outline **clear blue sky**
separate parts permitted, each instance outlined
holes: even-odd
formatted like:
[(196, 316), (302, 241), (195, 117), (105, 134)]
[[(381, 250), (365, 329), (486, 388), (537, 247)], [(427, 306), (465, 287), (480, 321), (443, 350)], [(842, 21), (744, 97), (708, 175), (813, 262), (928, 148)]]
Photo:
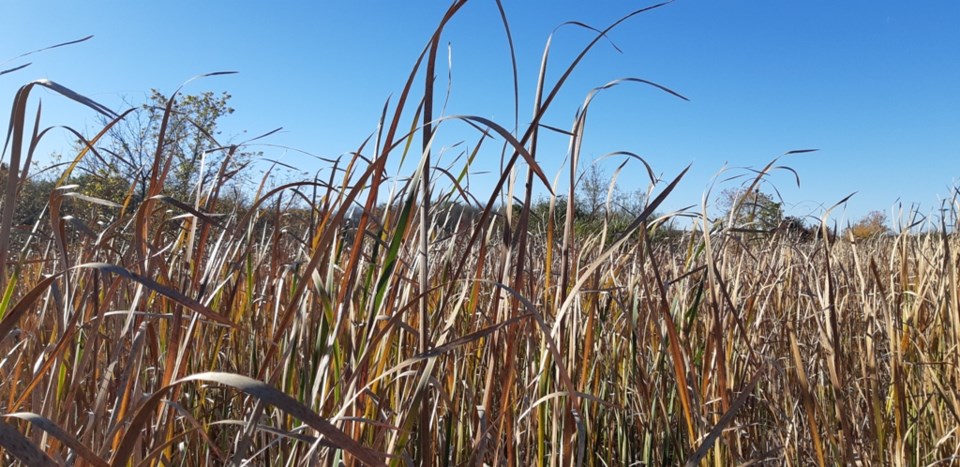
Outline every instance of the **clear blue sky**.
[[(805, 216), (856, 191), (845, 216), (856, 218), (875, 208), (889, 211), (896, 202), (919, 203), (926, 213), (948, 196), (960, 173), (960, 2), (935, 0), (921, 2), (887, 1), (681, 0), (626, 22), (610, 36), (623, 54), (606, 45), (599, 46), (574, 75), (544, 123), (569, 129), (576, 110), (590, 89), (620, 77), (640, 77), (661, 83), (691, 98), (689, 103), (634, 84), (607, 91), (592, 106), (583, 155), (589, 160), (611, 151), (626, 150), (645, 155), (658, 173), (670, 178), (690, 162), (694, 166), (666, 207), (695, 204), (721, 166), (758, 167), (790, 149), (819, 148), (817, 153), (782, 160), (801, 174), (801, 187), (797, 189), (788, 173), (773, 178), (791, 213)], [(386, 97), (398, 93), (414, 61), (447, 6), (447, 2), (228, 2), (50, 1), (1, 0), (0, 5), (0, 61), (43, 46), (94, 34), (92, 41), (8, 62), (0, 70), (31, 61), (32, 67), (0, 77), (0, 106), (8, 110), (17, 87), (35, 78), (49, 78), (118, 110), (124, 98), (141, 101), (152, 87), (168, 93), (194, 74), (236, 69), (237, 75), (210, 78), (190, 84), (185, 92), (229, 91), (237, 111), (224, 122), (224, 133), (240, 139), (282, 126), (285, 130), (267, 141), (330, 157), (353, 150), (374, 128)], [(452, 44), (453, 88), (448, 114), (478, 114), (512, 126), (512, 88), (506, 42), (494, 1), (472, 0), (449, 26), (444, 41)], [(517, 48), (521, 91), (521, 124), (529, 118), (537, 71), (546, 37), (560, 23), (574, 19), (601, 28), (646, 2), (504, 1)], [(91, 112), (44, 91), (45, 123), (91, 128)], [(551, 80), (591, 36), (586, 30), (561, 28), (553, 44)], [(540, 156), (550, 179), (559, 170), (567, 145), (561, 137), (549, 137)], [(311, 171), (322, 167), (317, 160), (264, 147), (267, 154)], [(464, 138), (472, 146), (476, 134), (455, 123), (445, 144)], [(494, 176), (479, 174), (472, 179), (472, 190), (485, 196)], [(499, 156), (491, 144), (477, 170), (496, 170)], [(631, 163), (624, 178), (628, 189), (644, 178), (640, 164)], [(49, 146), (65, 146), (66, 137), (53, 137)], [(446, 83), (445, 70), (438, 70), (440, 84)], [(604, 166), (611, 171), (619, 161), (610, 160)]]

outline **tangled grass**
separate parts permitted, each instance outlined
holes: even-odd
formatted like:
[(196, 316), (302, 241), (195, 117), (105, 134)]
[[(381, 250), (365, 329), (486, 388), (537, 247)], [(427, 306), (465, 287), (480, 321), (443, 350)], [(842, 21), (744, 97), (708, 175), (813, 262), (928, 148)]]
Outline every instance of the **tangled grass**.
[[(24, 85), (14, 103), (2, 221), (0, 329), (0, 440), (4, 461), (28, 464), (117, 465), (303, 464), (552, 465), (788, 464), (947, 465), (960, 462), (958, 246), (946, 226), (925, 233), (905, 228), (899, 235), (855, 242), (828, 237), (804, 242), (783, 233), (744, 233), (699, 213), (684, 236), (656, 240), (653, 234), (664, 219), (652, 215), (683, 176), (652, 184), (649, 204), (624, 230), (580, 234), (572, 227), (574, 207), (554, 197), (544, 219), (531, 219), (533, 185), (550, 185), (536, 162), (539, 124), (570, 72), (606, 31), (598, 34), (553, 86), (540, 79), (532, 124), (518, 134), (479, 117), (455, 117), (484, 131), (475, 151), (496, 137), (505, 143), (505, 169), (491, 197), (471, 216), (450, 206), (474, 203), (461, 184), (470, 162), (460, 172), (440, 170), (431, 163), (431, 140), (450, 117), (434, 118), (432, 81), (416, 98), (412, 83), (419, 72), (433, 76), (440, 32), (464, 2), (455, 2), (423, 52), (393, 110), (385, 112), (377, 139), (336, 163), (329, 179), (301, 180), (257, 193), (246, 208), (220, 190), (236, 176), (227, 163), (239, 147), (230, 145), (217, 177), (190, 202), (163, 196), (169, 165), (158, 148), (146, 199), (134, 201), (131, 190), (112, 200), (93, 198), (67, 182), (75, 164), (66, 166), (44, 216), (26, 231), (12, 226), (13, 211), (42, 128), (27, 119), (29, 92), (43, 85), (111, 116), (111, 126), (124, 118), (52, 82)], [(385, 186), (386, 160), (408, 156), (419, 141), (419, 167), (396, 190)], [(570, 185), (574, 186), (589, 97), (571, 129)], [(451, 189), (438, 194), (437, 173), (450, 173)], [(95, 149), (105, 130), (75, 156), (78, 162)], [(402, 115), (415, 100), (412, 122)], [(519, 203), (497, 204), (505, 194)]]

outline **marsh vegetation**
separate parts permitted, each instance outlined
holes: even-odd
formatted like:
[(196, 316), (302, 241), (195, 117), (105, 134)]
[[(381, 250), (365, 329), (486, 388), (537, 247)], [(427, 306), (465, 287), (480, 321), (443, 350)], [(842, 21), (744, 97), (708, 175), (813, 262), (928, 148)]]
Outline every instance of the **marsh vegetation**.
[[(612, 185), (593, 186), (592, 203), (555, 193), (576, 193), (592, 180), (580, 152), (590, 100), (613, 86), (645, 86), (683, 98), (662, 85), (632, 78), (603, 85), (588, 97), (569, 130), (541, 125), (570, 72), (603, 36), (604, 29), (549, 83), (541, 72), (530, 124), (516, 131), (485, 118), (436, 116), (438, 94), (431, 79), (418, 89), (416, 77), (437, 75), (440, 33), (463, 2), (449, 9), (399, 94), (386, 105), (378, 132), (317, 177), (272, 185), (254, 179), (252, 194), (230, 188), (249, 175), (248, 162), (257, 158), (241, 144), (220, 146), (210, 125), (177, 117), (198, 114), (178, 95), (158, 97), (136, 151), (124, 151), (117, 132), (137, 111), (116, 113), (47, 80), (25, 85), (15, 98), (7, 144), (0, 238), (0, 444), (5, 462), (87, 465), (315, 465), (616, 465), (779, 464), (946, 465), (958, 462), (960, 311), (955, 202), (946, 204), (942, 221), (909, 222), (895, 232), (841, 230), (837, 235), (794, 235), (796, 228), (778, 228), (784, 214), (755, 195), (777, 163), (758, 169), (729, 197), (726, 216), (711, 215), (712, 195), (683, 213), (685, 229), (674, 228), (661, 206), (685, 173), (662, 180), (650, 173), (649, 188), (618, 206)], [(105, 118), (47, 179), (33, 174), (33, 151), (46, 128), (30, 94), (42, 85)], [(437, 133), (454, 124), (476, 128), (476, 139), (458, 167), (437, 166), (431, 143)], [(538, 166), (537, 140), (544, 131), (563, 131), (570, 137), (569, 170), (553, 181)], [(470, 193), (463, 184), (477, 153), (490, 150), (503, 154), (501, 177), (491, 193)], [(797, 221), (804, 232), (834, 229), (826, 219)], [(387, 160), (415, 161), (405, 174), (387, 174)], [(617, 157), (639, 167), (647, 163), (625, 151)], [(109, 176), (120, 165), (130, 169), (120, 180)], [(39, 203), (29, 215), (18, 212), (27, 203)]]

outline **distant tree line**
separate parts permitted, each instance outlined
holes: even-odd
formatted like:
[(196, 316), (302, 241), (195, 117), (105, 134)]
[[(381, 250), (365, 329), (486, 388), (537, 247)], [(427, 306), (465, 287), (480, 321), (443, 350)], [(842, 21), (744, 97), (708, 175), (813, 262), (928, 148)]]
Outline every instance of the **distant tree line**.
[[(180, 96), (174, 101), (166, 121), (168, 98), (154, 89), (146, 103), (136, 108), (122, 121), (112, 127), (104, 138), (91, 148), (66, 183), (78, 186), (73, 190), (82, 195), (134, 208), (146, 198), (149, 184), (164, 173), (163, 194), (190, 206), (200, 201), (199, 187), (208, 187), (216, 181), (233, 180), (252, 159), (253, 153), (225, 151), (216, 140), (221, 119), (235, 111), (229, 106), (230, 94), (209, 92)], [(599, 233), (603, 229), (614, 235), (624, 231), (646, 207), (646, 194), (642, 189), (625, 192), (595, 163), (580, 172), (573, 195), (573, 232), (579, 236)], [(802, 218), (784, 215), (783, 203), (766, 193), (741, 188), (722, 191), (718, 204), (729, 227), (735, 231), (786, 235), (805, 241), (821, 236), (821, 227), (807, 224)], [(35, 175), (21, 182), (15, 216), (16, 225), (32, 225), (41, 217), (56, 183), (51, 176)], [(468, 226), (480, 218), (481, 208), (463, 203), (440, 199), (434, 208), (443, 231), (452, 232)], [(528, 228), (543, 232), (549, 220), (561, 231), (566, 222), (568, 195), (557, 195), (551, 212), (550, 199), (542, 198), (532, 203)], [(860, 239), (890, 234), (886, 214), (875, 210), (847, 227), (844, 236)], [(654, 237), (676, 234), (677, 230), (666, 224), (653, 230)], [(244, 196), (235, 190), (231, 203), (236, 207), (245, 203)], [(169, 161), (169, 167), (155, 166), (158, 145), (162, 161)], [(65, 214), (76, 214), (72, 203), (65, 203)], [(502, 219), (503, 206), (494, 211), (493, 220)], [(86, 147), (86, 141), (77, 141), (77, 152)], [(0, 167), (0, 176), (6, 177), (7, 166)], [(519, 213), (522, 206), (516, 202), (514, 212)], [(387, 206), (379, 206), (380, 214)]]
[[(722, 212), (722, 216), (734, 231), (753, 233), (767, 233), (788, 236), (803, 241), (809, 241), (819, 238), (823, 235), (823, 229), (818, 225), (809, 224), (801, 218), (793, 216), (784, 216), (782, 203), (769, 194), (762, 192), (757, 189), (750, 191), (744, 188), (735, 188), (722, 191), (718, 205)], [(844, 228), (842, 237), (858, 240), (881, 237), (891, 234), (886, 215), (883, 211), (873, 211)], [(837, 237), (836, 229), (828, 229), (827, 235)]]

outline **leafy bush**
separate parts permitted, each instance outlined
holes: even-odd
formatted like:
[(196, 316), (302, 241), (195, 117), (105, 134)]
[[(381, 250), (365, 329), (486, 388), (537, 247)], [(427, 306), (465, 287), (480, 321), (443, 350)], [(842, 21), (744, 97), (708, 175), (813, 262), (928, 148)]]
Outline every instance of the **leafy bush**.
[(887, 224), (887, 215), (882, 211), (872, 211), (866, 215), (855, 223), (847, 228), (845, 234), (855, 240), (859, 240), (887, 235), (891, 232)]

